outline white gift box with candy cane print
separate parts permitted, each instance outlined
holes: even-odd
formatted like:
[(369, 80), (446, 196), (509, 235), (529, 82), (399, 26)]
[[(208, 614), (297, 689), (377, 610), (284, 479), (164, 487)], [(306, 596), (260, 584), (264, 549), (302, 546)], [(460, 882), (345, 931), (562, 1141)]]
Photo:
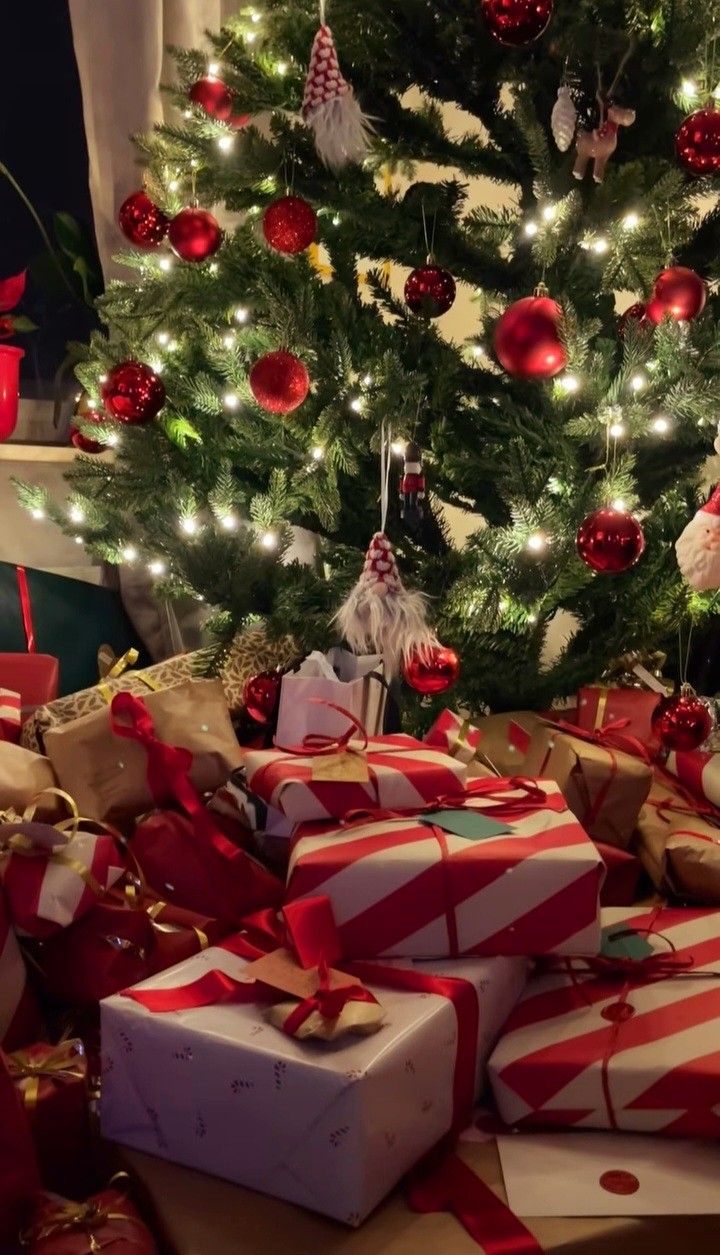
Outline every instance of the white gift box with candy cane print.
[(511, 1016), (488, 1065), (493, 1091), (502, 1118), (512, 1125), (559, 1125), (577, 1128), (603, 1128), (681, 1136), (720, 1137), (720, 911), (665, 908), (645, 909), (605, 909), (602, 914), (605, 936), (610, 942), (606, 964), (576, 962), (567, 970), (535, 975)]
[[(460, 811), (451, 809), (396, 818), (387, 815), (338, 825), (301, 825), (295, 832), (288, 875), (287, 900), (326, 893), (330, 899), (345, 953), (352, 958), (395, 957), (432, 958), (473, 954), (596, 954), (600, 940), (599, 893), (604, 873), (601, 855), (567, 805), (558, 787), (551, 781), (529, 781), (518, 787), (514, 781), (492, 779), (472, 781)], [(482, 821), (475, 831), (466, 819), (479, 816), (491, 821), (484, 836)]]
[[(331, 1045), (289, 1037), (267, 1022), (261, 1006), (227, 1003), (159, 1014), (120, 994), (101, 1003), (103, 1071), (101, 1117), (104, 1137), (301, 1205), (357, 1226), (416, 1162), (449, 1130), (453, 1120), (453, 1091), (460, 1030), (458, 1012), (445, 995), (388, 989), (364, 976), (364, 983), (382, 1004), (386, 1023), (370, 1037), (345, 1037)], [(505, 1019), (524, 987), (527, 966), (522, 959), (503, 958), (419, 965), (413, 971), (461, 978), (469, 983), (473, 1022), (469, 1061), (476, 1096), (484, 1082), (484, 1063)], [(228, 950), (216, 946), (136, 986), (134, 992), (182, 987), (215, 970), (241, 980), (246, 963)]]
[(245, 752), (244, 757), (248, 789), (296, 823), (344, 816), (349, 810), (374, 808), (415, 809), (446, 795), (456, 795), (464, 790), (467, 773), (466, 764), (409, 736), (400, 734), (368, 739), (367, 743), (355, 741), (328, 749), (326, 753), (289, 752), (280, 748)]
[(21, 732), (21, 694), (4, 688), (0, 688), (0, 741), (7, 741), (15, 743), (19, 743)]

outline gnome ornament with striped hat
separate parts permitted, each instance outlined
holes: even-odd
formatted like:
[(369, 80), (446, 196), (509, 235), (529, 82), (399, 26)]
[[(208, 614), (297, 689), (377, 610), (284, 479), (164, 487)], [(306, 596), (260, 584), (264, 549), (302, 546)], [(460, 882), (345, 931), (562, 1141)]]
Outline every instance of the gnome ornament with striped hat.
[(720, 589), (720, 484), (713, 491), (707, 503), (698, 510), (694, 517), (687, 525), (676, 543), (676, 551), (679, 568), (686, 582), (696, 591), (707, 591)]
[(342, 75), (332, 32), (324, 21), (324, 0), (320, 0), (320, 24), (312, 48), (302, 107), (302, 117), (313, 132), (318, 155), (328, 167), (337, 172), (347, 165), (359, 163), (367, 152), (371, 129), (369, 121), (362, 111), (351, 86)]

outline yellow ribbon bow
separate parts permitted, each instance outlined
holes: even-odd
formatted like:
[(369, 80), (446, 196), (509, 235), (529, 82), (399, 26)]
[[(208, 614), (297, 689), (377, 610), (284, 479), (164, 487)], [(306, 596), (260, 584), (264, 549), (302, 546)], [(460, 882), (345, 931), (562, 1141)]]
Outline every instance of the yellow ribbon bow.
[(38, 1104), (40, 1083), (44, 1077), (59, 1081), (67, 1081), (73, 1079), (83, 1079), (85, 1075), (83, 1042), (78, 1039), (72, 1039), (60, 1043), (48, 1053), (37, 1056), (32, 1053), (32, 1049), (23, 1049), (7, 1054), (5, 1058), (9, 1074), (14, 1081), (28, 1081), (22, 1088), (24, 1105), (28, 1111), (34, 1110)]
[[(81, 816), (73, 798), (63, 790), (55, 787), (48, 787), (36, 796), (20, 816), (11, 809), (0, 813), (0, 879), (2, 874), (3, 856), (15, 854), (31, 857), (44, 857), (49, 861), (65, 866), (79, 876), (97, 897), (102, 897), (106, 891), (84, 864), (68, 855), (62, 847), (67, 846), (79, 832), (81, 824), (102, 829), (116, 840), (123, 840), (118, 831), (106, 823)], [(3, 834), (2, 825), (11, 829), (21, 825), (33, 823), (40, 802), (47, 796), (58, 796), (69, 809), (70, 815), (67, 819), (42, 826), (54, 829), (62, 837), (62, 846), (51, 848), (34, 841), (31, 834), (15, 831)]]
[[(59, 1202), (42, 1222), (21, 1235), (22, 1245), (29, 1245), (57, 1235), (79, 1229), (85, 1229), (88, 1242), (87, 1252), (83, 1255), (93, 1255), (126, 1238), (127, 1234), (110, 1235), (100, 1243), (92, 1230), (102, 1227), (107, 1221), (126, 1221), (133, 1224), (135, 1217), (126, 1212), (110, 1210), (109, 1206), (92, 1199), (84, 1203), (78, 1203), (67, 1201)], [(116, 1173), (109, 1183), (110, 1188), (116, 1182), (129, 1180), (127, 1172)]]

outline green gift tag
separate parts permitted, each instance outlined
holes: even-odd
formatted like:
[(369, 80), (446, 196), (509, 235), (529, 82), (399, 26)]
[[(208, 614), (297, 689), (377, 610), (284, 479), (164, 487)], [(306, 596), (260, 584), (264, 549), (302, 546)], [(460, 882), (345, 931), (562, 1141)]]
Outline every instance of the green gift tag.
[(449, 833), (470, 840), (482, 840), (511, 833), (511, 829), (507, 825), (494, 820), (478, 811), (464, 810), (441, 810), (427, 814), (421, 817), (421, 822), (437, 826)]
[(603, 930), (601, 954), (606, 957), (636, 960), (642, 960), (650, 956), (655, 952), (645, 936), (617, 923)]

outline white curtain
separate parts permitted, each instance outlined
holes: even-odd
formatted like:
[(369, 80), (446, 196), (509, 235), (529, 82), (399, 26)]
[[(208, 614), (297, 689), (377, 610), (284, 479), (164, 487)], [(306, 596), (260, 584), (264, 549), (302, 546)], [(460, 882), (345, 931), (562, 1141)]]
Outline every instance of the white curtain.
[(141, 184), (141, 176), (130, 135), (150, 129), (155, 122), (162, 121), (167, 102), (159, 90), (160, 83), (172, 81), (174, 64), (164, 53), (168, 44), (203, 48), (205, 30), (215, 31), (239, 6), (239, 0), (68, 0), (81, 87), (89, 160), (90, 186), (98, 247), (106, 279), (116, 273), (110, 258), (124, 243), (117, 224), (117, 211), (124, 198)]

